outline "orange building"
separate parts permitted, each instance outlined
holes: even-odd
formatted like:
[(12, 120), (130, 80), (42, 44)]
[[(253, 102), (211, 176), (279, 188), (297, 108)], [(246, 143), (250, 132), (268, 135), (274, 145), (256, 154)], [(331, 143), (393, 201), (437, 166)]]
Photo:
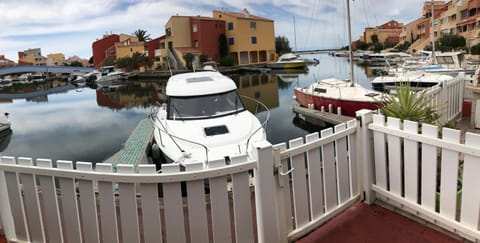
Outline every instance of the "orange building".
[(226, 34), (230, 55), (234, 56), (238, 65), (259, 64), (274, 61), (276, 57), (275, 46), (274, 21), (269, 19), (257, 16), (252, 14), (246, 9), (241, 12), (233, 12), (226, 10), (214, 10), (213, 13), (214, 18), (225, 21), (226, 25), (225, 34)]

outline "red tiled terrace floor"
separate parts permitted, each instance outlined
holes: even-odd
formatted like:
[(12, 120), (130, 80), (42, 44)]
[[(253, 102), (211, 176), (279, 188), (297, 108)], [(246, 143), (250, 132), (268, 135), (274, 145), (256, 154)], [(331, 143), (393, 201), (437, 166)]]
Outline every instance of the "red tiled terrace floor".
[(399, 214), (374, 204), (370, 206), (363, 203), (358, 202), (324, 225), (298, 241), (296, 243), (325, 242), (355, 242), (359, 243), (364, 242), (372, 243), (377, 242), (433, 242), (437, 243), (458, 242), (463, 242), (458, 238), (454, 238), (448, 235)]

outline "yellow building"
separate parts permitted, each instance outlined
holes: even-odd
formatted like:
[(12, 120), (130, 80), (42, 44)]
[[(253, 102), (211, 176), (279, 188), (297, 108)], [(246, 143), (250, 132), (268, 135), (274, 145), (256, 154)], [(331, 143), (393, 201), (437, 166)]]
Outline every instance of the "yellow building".
[(274, 21), (272, 20), (250, 14), (246, 8), (241, 12), (232, 12), (225, 10), (213, 10), (213, 17), (216, 19), (220, 19), (226, 21), (225, 32), (230, 54), (236, 58), (238, 65), (259, 64), (274, 61), (276, 57), (275, 48)]
[(52, 66), (56, 66), (63, 65), (65, 62), (65, 58), (64, 54), (60, 53), (56, 53), (54, 54), (48, 54), (47, 57), (47, 62), (46, 60), (47, 65)]
[(401, 33), (400, 34), (400, 42), (404, 42), (407, 41), (411, 43), (412, 43), (417, 39), (417, 35), (416, 30), (417, 32), (417, 26), (422, 20), (422, 18), (419, 18), (409, 23), (404, 25)]
[(19, 59), (18, 63), (21, 65), (28, 65), (45, 66), (47, 58), (43, 57), (41, 54), (41, 49), (39, 48), (31, 48), (33, 49), (24, 50), (23, 52), (19, 52), (18, 55), (19, 55)]
[(161, 58), (167, 58), (171, 61), (173, 66), (175, 66), (171, 68), (181, 69), (186, 66), (186, 62), (183, 58), (184, 53), (200, 54), (198, 49), (192, 48), (191, 37), (192, 30), (191, 32), (190, 16), (171, 16), (167, 23), (165, 25), (165, 40), (160, 42), (160, 44), (163, 48), (160, 54)]
[(131, 57), (132, 57), (133, 53), (137, 52), (143, 54), (145, 54), (145, 43), (143, 42), (138, 41), (137, 37), (124, 34), (120, 34), (119, 36), (120, 42), (115, 43), (115, 48), (116, 58)]

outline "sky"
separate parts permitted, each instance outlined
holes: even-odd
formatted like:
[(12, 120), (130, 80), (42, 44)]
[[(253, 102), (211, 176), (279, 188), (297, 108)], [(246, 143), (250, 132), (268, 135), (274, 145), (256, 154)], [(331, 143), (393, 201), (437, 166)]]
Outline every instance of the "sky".
[[(0, 54), (13, 61), (18, 61), (17, 52), (33, 48), (41, 48), (43, 56), (53, 53), (64, 53), (66, 58), (74, 55), (89, 59), (92, 55), (91, 45), (94, 41), (101, 38), (105, 33), (123, 34), (132, 34), (135, 30), (142, 29), (147, 31), (152, 39), (164, 35), (164, 26), (171, 16), (212, 16), (212, 10), (226, 9), (230, 11), (241, 12), (245, 7), (251, 14), (274, 20), (275, 36), (286, 36), (293, 50), (306, 50), (336, 48), (347, 45), (348, 40), (346, 0), (231, 0), (227, 1), (193, 0), (0, 0)], [(352, 31), (352, 40), (358, 39), (365, 27), (378, 26), (392, 19), (406, 24), (420, 17), (424, 0), (404, 0), (400, 1), (372, 0), (350, 0)]]

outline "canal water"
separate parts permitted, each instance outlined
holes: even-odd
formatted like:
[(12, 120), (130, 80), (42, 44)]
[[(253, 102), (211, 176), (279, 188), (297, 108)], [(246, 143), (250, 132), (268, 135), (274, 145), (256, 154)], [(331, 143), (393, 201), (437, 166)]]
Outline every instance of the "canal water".
[[(111, 156), (121, 148), (139, 121), (147, 117), (153, 104), (165, 101), (165, 82), (143, 80), (126, 82), (123, 86), (110, 89), (95, 89), (88, 87), (76, 87), (64, 81), (56, 80), (33, 84), (20, 84), (2, 88), (0, 92), (0, 112), (8, 112), (12, 125), (12, 133), (0, 137), (0, 149), (3, 156), (42, 158), (57, 160), (100, 162)], [(255, 73), (231, 75), (239, 88), (239, 93), (259, 100), (270, 109), (270, 117), (267, 128), (267, 138), (273, 144), (284, 142), (323, 129), (319, 127), (310, 125), (296, 118), (290, 107), (297, 103), (293, 98), (293, 87), (298, 86), (304, 87), (317, 80), (332, 77), (348, 79), (349, 75), (349, 62), (344, 58), (330, 56), (326, 54), (312, 54), (301, 57), (320, 60), (318, 65), (309, 65), (307, 71), (284, 73), (259, 74)], [(354, 72), (357, 82), (366, 87), (371, 87), (369, 78), (363, 68), (355, 66)], [(258, 114), (259, 119), (265, 118), (265, 111)], [(247, 105), (250, 111), (256, 109)]]

